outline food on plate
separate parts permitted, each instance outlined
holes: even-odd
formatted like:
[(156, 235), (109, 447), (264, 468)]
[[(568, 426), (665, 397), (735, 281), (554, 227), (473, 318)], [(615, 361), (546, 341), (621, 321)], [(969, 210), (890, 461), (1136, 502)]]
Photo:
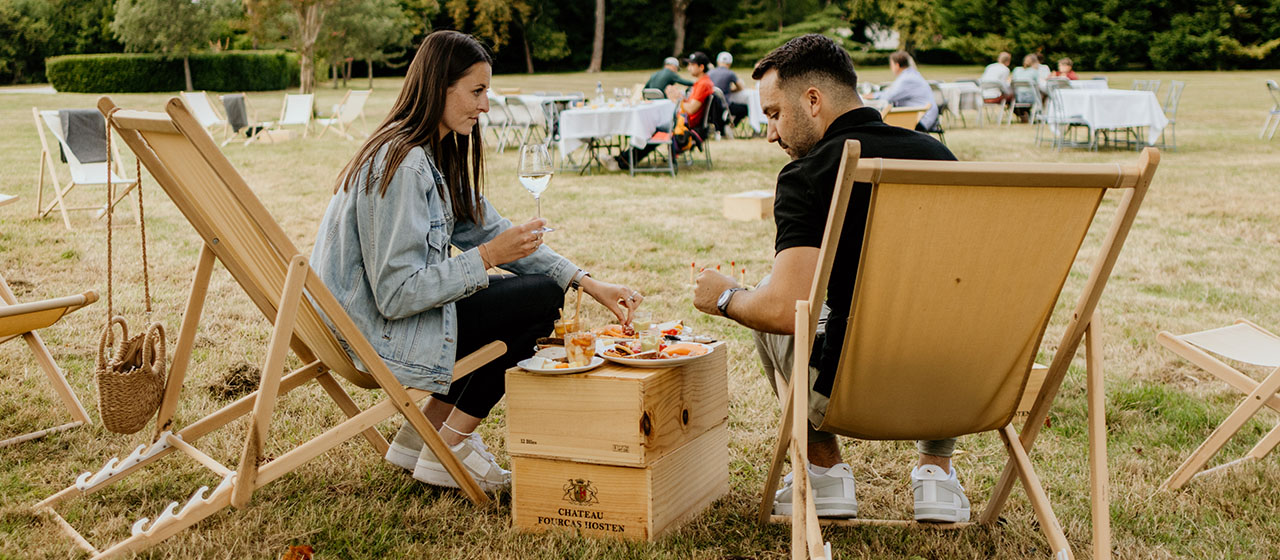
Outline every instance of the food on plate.
[(639, 341), (620, 341), (601, 351), (602, 355), (615, 358), (644, 359), (660, 360), (701, 356), (707, 353), (708, 349), (702, 345), (690, 343), (660, 344), (657, 350), (644, 349)]
[(597, 336), (607, 338), (638, 338), (638, 333), (629, 325), (609, 324), (592, 330)]
[(539, 349), (534, 355), (535, 357), (539, 357), (551, 360), (563, 361), (567, 361), (567, 353), (563, 345), (558, 346), (549, 346)]
[(542, 337), (536, 339), (535, 342), (538, 348), (555, 347), (563, 347), (565, 339), (556, 337)]
[(572, 332), (565, 335), (565, 347), (568, 363), (574, 367), (580, 367), (588, 365), (595, 352), (596, 342), (596, 337), (595, 333), (589, 332)]

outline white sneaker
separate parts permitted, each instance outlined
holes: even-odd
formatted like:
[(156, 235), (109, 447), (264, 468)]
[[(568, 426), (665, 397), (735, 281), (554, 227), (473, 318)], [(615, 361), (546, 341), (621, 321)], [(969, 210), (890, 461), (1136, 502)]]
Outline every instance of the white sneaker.
[(970, 518), (970, 503), (965, 495), (964, 490), (958, 481), (954, 467), (948, 473), (936, 465), (923, 465), (913, 469), (911, 475), (916, 521), (953, 523), (968, 522)]
[[(808, 464), (809, 481), (814, 490), (814, 504), (818, 517), (850, 518), (857, 515), (857, 503), (855, 493), (855, 485), (850, 465), (844, 463), (839, 463), (825, 470)], [(774, 515), (792, 515), (792, 491), (793, 475), (789, 473), (784, 479), (784, 485), (776, 492), (773, 510)], [(819, 474), (816, 470), (825, 472)]]
[[(423, 441), (415, 430), (406, 422), (399, 430), (391, 442), (388, 451), (383, 457), (389, 462), (411, 472), (415, 470), (416, 464), (425, 447)], [(431, 453), (428, 447), (426, 453)]]
[[(487, 447), (477, 433), (473, 433), (464, 440), (450, 449), (459, 460), (466, 471), (476, 480), (483, 491), (488, 492), (509, 489), (511, 482), (511, 473), (498, 465), (493, 455), (487, 451)], [(417, 460), (413, 473), (415, 479), (434, 485), (453, 488), (459, 488), (457, 483), (430, 450), (425, 446)]]

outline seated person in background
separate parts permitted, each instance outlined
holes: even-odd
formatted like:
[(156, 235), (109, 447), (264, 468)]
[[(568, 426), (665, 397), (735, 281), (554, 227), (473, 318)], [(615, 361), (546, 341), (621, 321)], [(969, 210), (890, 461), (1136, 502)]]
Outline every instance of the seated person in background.
[(736, 126), (748, 113), (748, 105), (729, 101), (728, 97), (730, 93), (743, 90), (745, 86), (741, 79), (730, 68), (733, 58), (729, 52), (720, 52), (716, 60), (717, 66), (707, 72), (714, 86), (718, 88), (725, 94), (728, 107), (732, 120), (731, 125)]
[(647, 89), (656, 89), (665, 92), (668, 86), (675, 84), (686, 86), (691, 86), (693, 82), (680, 77), (678, 73), (679, 65), (679, 61), (673, 57), (667, 57), (664, 61), (664, 66), (656, 72), (650, 76), (644, 87)]
[(1052, 73), (1050, 77), (1060, 77), (1072, 80), (1078, 80), (1078, 75), (1073, 70), (1073, 64), (1071, 59), (1064, 57), (1057, 62), (1058, 70)]
[(1011, 62), (1011, 54), (1007, 52), (1000, 52), (997, 58), (997, 61), (985, 67), (984, 71), (979, 80), (980, 84), (987, 82), (992, 82), (1000, 84), (1003, 96), (995, 100), (996, 103), (1007, 100), (1012, 99), (1012, 90), (1010, 85), (1011, 77), (1009, 66)]
[(1036, 83), (1038, 88), (1042, 93), (1047, 91), (1047, 80), (1050, 76), (1051, 72), (1049, 68), (1045, 63), (1044, 56), (1042, 53), (1036, 53), (1036, 68), (1038, 75)]
[[(687, 68), (695, 80), (687, 95), (674, 84), (667, 87), (666, 92), (669, 99), (676, 103), (677, 111), (676, 118), (685, 117), (685, 125), (690, 131), (698, 129), (706, 116), (709, 103), (714, 87), (706, 72), (711, 60), (701, 51), (692, 53), (687, 60)], [(604, 158), (604, 164), (609, 170), (629, 169), (631, 156), (638, 162), (655, 149), (659, 144), (649, 144), (642, 148), (627, 148), (613, 158)], [(674, 130), (674, 122), (660, 126), (657, 130), (670, 133)], [(675, 147), (675, 152), (679, 152), (679, 147)]]
[[(1040, 90), (1039, 81), (1039, 69), (1040, 65), (1036, 54), (1028, 54), (1024, 56), (1022, 67), (1013, 69), (1011, 76), (1011, 82), (1023, 81), (1032, 83), (1038, 91)], [(1034, 92), (1022, 91), (1015, 91), (1014, 103), (1025, 104), (1035, 103)], [(1024, 123), (1028, 120), (1029, 109), (1025, 107), (1015, 107), (1014, 111)]]
[[(861, 141), (861, 157), (936, 160), (956, 160), (945, 146), (926, 134), (884, 124), (878, 111), (863, 105), (856, 90), (857, 77), (849, 54), (832, 40), (818, 33), (794, 38), (759, 61), (751, 75), (759, 82), (762, 108), (768, 119), (768, 141), (777, 143), (793, 159), (778, 174), (774, 218), (776, 223), (775, 258), (770, 275), (756, 289), (743, 290), (734, 279), (708, 269), (698, 276), (694, 294), (695, 308), (713, 316), (723, 316), (752, 329), (765, 377), (773, 384), (775, 371), (789, 380), (792, 369), (795, 301), (807, 299), (818, 260), (833, 191), (846, 140)], [(822, 315), (810, 367), (808, 450), (810, 465), (792, 468), (807, 468), (816, 496), (814, 502), (819, 517), (855, 517), (857, 512), (853, 470), (844, 460), (835, 434), (816, 430), (824, 415), (842, 348), (870, 199), (870, 186), (862, 182), (853, 189)], [(956, 439), (916, 442), (920, 460), (911, 473), (916, 521), (959, 522), (968, 521), (970, 506), (950, 461)], [(793, 504), (790, 477), (775, 496), (774, 514), (790, 515)]]
[(895, 107), (920, 106), (929, 106), (928, 110), (917, 123), (916, 130), (927, 131), (934, 129), (938, 119), (938, 108), (931, 87), (916, 68), (913, 60), (909, 54), (904, 51), (898, 51), (891, 54), (889, 58), (890, 69), (896, 77), (890, 86), (877, 94), (876, 98), (885, 101)]

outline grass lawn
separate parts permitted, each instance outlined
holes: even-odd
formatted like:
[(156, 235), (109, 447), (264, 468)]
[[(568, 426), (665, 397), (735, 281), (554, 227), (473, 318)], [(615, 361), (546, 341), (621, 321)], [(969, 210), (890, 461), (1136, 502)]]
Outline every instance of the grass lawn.
[[(745, 329), (701, 315), (690, 305), (689, 264), (741, 263), (753, 283), (770, 270), (774, 229), (771, 222), (728, 222), (719, 215), (723, 194), (770, 187), (788, 156), (762, 139), (713, 142), (714, 170), (683, 169), (678, 177), (560, 174), (545, 194), (542, 212), (558, 229), (548, 243), (600, 278), (628, 283), (643, 291), (656, 320), (683, 318), (696, 329), (729, 342), (731, 492), (680, 530), (651, 544), (588, 539), (566, 533), (526, 534), (511, 529), (509, 494), (492, 509), (475, 509), (459, 493), (422, 485), (376, 456), (356, 438), (258, 492), (245, 510), (221, 512), (141, 555), (145, 557), (278, 557), (292, 544), (311, 544), (322, 558), (787, 558), (790, 528), (753, 523), (779, 413)], [(1280, 461), (1273, 457), (1198, 480), (1174, 494), (1156, 488), (1239, 401), (1238, 393), (1156, 344), (1157, 331), (1190, 332), (1246, 317), (1274, 331), (1280, 327), (1280, 144), (1256, 138), (1270, 101), (1263, 84), (1274, 72), (1110, 73), (1112, 87), (1126, 87), (1137, 78), (1187, 81), (1178, 120), (1178, 151), (1166, 153), (1101, 304), (1104, 321), (1114, 550), (1123, 558), (1264, 558), (1280, 550)], [(30, 108), (93, 108), (98, 95), (0, 93), (0, 192), (21, 197), (0, 210), (0, 269), (23, 302), (96, 289), (105, 299), (41, 333), (86, 408), (94, 409), (93, 362), (106, 306), (106, 230), (86, 212), (75, 214), (71, 233), (57, 217), (34, 219), (39, 146)], [(29, 512), (28, 506), (147, 440), (149, 430), (130, 436), (114, 435), (95, 425), (0, 450), (0, 558), (62, 558), (78, 554), (53, 524)], [(358, 146), (331, 136), (273, 144), (227, 146), (225, 152), (294, 242), (308, 254), (337, 173)], [(1047, 558), (1046, 544), (1022, 491), (1015, 489), (1002, 526), (949, 532), (886, 528), (831, 529), (824, 534), (840, 558)], [(231, 369), (263, 361), (269, 324), (219, 266), (213, 281), (176, 423), (183, 427), (226, 403), (211, 390)], [(1077, 359), (1032, 457), (1078, 558), (1091, 556), (1083, 362)], [(102, 546), (127, 536), (132, 522), (217, 480), (190, 461), (173, 458), (96, 495), (70, 502), (59, 509), (93, 543)], [(155, 314), (176, 335), (199, 245), (199, 238), (149, 177), (143, 178)], [(855, 471), (862, 514), (882, 518), (910, 518), (911, 442), (842, 442)], [(43, 376), (20, 342), (0, 349), (0, 439), (67, 421)], [(951, 128), (947, 143), (961, 160), (1133, 162), (1135, 151), (1056, 151), (1034, 145), (1031, 126)], [(316, 386), (292, 392), (277, 408), (272, 436), (292, 441), (311, 437), (343, 416)], [(134, 326), (145, 320), (134, 208), (117, 214), (116, 305)], [(961, 438), (956, 464), (978, 514), (1005, 461), (998, 437), (987, 434)], [(627, 73), (495, 76), (494, 87), (592, 92), (598, 79), (608, 91), (643, 81), (647, 73)], [(489, 155), (487, 194), (504, 215), (519, 221), (534, 214), (534, 202), (515, 180), (516, 151)], [(1067, 286), (1041, 351), (1051, 356), (1101, 237), (1094, 230)], [(201, 439), (202, 446), (227, 465), (239, 458), (243, 422)], [(1266, 410), (1212, 464), (1239, 456), (1276, 422), (1276, 414)], [(366, 111), (373, 124), (385, 114), (398, 90), (399, 80), (379, 79)], [(503, 404), (482, 425), (482, 433), (505, 465)], [(122, 107), (159, 110), (170, 94), (112, 95)], [(281, 94), (249, 94), (262, 118), (278, 115)], [(977, 77), (978, 67), (924, 67), (928, 78)], [(69, 195), (76, 205), (100, 204), (104, 191), (82, 187)], [(322, 114), (341, 98), (342, 90), (317, 91)], [(609, 320), (603, 307), (583, 305), (590, 326)], [(872, 69), (863, 79), (889, 81), (887, 69)], [(361, 404), (373, 403), (381, 393), (355, 391)], [(399, 424), (391, 420), (378, 428), (390, 435)]]

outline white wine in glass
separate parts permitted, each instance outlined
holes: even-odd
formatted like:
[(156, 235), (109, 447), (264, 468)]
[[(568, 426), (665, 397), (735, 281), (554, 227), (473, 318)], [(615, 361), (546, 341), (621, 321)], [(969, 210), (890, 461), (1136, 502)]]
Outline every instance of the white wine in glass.
[[(553, 166), (545, 144), (528, 144), (521, 147), (518, 175), (519, 180), (523, 187), (532, 194), (537, 205), (537, 217), (540, 218), (540, 195), (549, 185), (553, 172)], [(543, 228), (535, 231), (542, 233), (554, 231), (554, 228)]]

